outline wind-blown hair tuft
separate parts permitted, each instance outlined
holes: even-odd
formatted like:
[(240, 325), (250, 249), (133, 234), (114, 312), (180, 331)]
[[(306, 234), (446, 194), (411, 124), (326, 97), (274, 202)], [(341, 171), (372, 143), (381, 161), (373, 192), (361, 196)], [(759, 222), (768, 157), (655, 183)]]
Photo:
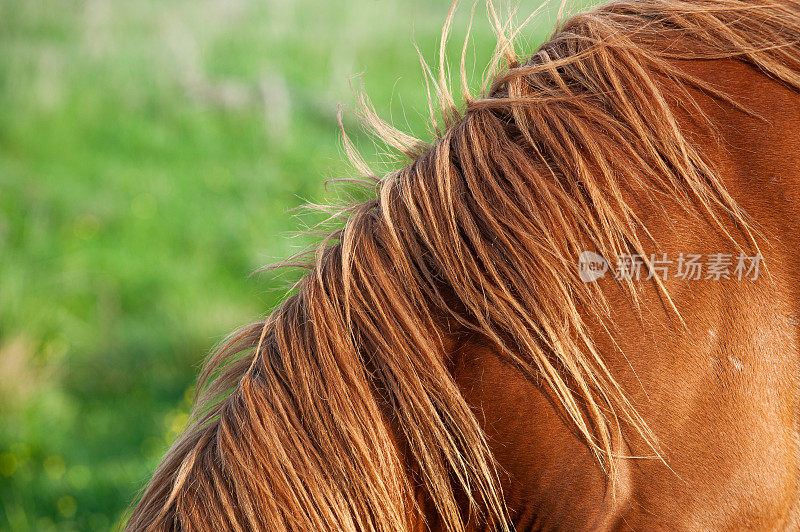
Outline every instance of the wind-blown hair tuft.
[[(377, 180), (377, 198), (350, 208), (346, 223), (317, 250), (310, 272), (297, 284), (297, 290), (264, 321), (245, 327), (227, 339), (205, 364), (190, 425), (169, 450), (128, 521), (128, 530), (406, 531), (435, 521), (450, 532), (481, 522), (491, 529), (508, 529), (497, 469), (481, 425), (449, 373), (450, 353), (463, 337), (477, 337), (492, 344), (504, 359), (550, 390), (614, 484), (616, 431), (635, 431), (658, 454), (658, 442), (616, 381), (596, 348), (583, 316), (608, 316), (608, 304), (595, 284), (581, 283), (574, 265), (579, 252), (588, 247), (609, 258), (625, 252), (642, 252), (650, 236), (629, 202), (630, 195), (676, 198), (687, 211), (707, 216), (723, 230), (732, 217), (752, 244), (747, 218), (721, 184), (712, 166), (684, 135), (663, 87), (687, 94), (682, 105), (703, 115), (688, 93), (695, 89), (742, 107), (725, 94), (679, 69), (675, 60), (734, 57), (795, 88), (800, 88), (800, 3), (795, 1), (675, 0), (618, 1), (573, 17), (531, 57), (519, 58), (512, 43), (517, 32), (486, 3), (499, 40), (483, 95), (474, 97), (462, 80), (463, 108), (458, 107), (448, 85), (443, 50), (437, 76), (427, 66), (443, 120), (433, 143), (424, 143), (381, 121), (363, 96), (362, 116), (388, 144), (410, 158), (409, 165)], [(357, 169), (370, 173), (345, 136), (345, 146)], [(443, 32), (443, 44), (453, 19), (452, 10)]]

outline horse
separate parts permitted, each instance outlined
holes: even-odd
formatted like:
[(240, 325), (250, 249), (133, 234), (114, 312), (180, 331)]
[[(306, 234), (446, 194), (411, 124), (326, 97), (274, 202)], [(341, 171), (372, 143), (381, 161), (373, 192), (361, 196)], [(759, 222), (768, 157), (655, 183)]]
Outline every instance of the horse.
[(127, 521), (126, 530), (416, 531), (800, 529), (800, 344), (800, 2), (793, 0), (617, 0), (569, 17), (533, 55), (518, 55), (514, 42), (521, 28), (502, 21), (490, 1), (486, 8), (497, 34), (497, 46), (481, 94), (472, 94), (461, 62), (461, 104), (457, 104), (446, 73), (444, 49), (452, 19), (452, 9), (442, 32), (439, 74), (427, 69), (439, 110), (430, 112), (436, 138), (426, 143), (379, 120), (367, 98), (360, 98), (365, 123), (404, 159), (396, 170), (374, 177), (345, 134), (345, 149), (356, 167), (371, 178), (369, 199), (341, 211), (345, 221), (312, 253), (306, 274), (271, 315), (230, 335), (210, 356), (199, 378), (198, 395), (190, 423), (164, 457)]

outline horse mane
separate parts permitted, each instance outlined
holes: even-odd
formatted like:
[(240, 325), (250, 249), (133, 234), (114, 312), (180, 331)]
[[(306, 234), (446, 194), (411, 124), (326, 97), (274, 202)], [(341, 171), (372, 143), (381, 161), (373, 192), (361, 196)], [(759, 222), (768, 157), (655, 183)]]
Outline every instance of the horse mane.
[[(509, 528), (496, 466), (476, 412), (466, 402), (449, 371), (449, 353), (463, 335), (479, 336), (525, 375), (547, 387), (613, 483), (616, 474), (614, 436), (624, 427), (639, 435), (658, 456), (658, 443), (598, 353), (584, 316), (609, 316), (609, 306), (597, 284), (581, 282), (574, 262), (584, 248), (608, 257), (642, 251), (651, 236), (632, 208), (629, 194), (673, 198), (689, 213), (700, 213), (723, 230), (732, 219), (752, 243), (749, 220), (723, 186), (713, 166), (684, 135), (665, 89), (687, 95), (680, 103), (703, 117), (688, 89), (701, 91), (747, 111), (729, 95), (679, 69), (676, 59), (738, 58), (769, 76), (800, 90), (800, 1), (716, 0), (620, 0), (572, 17), (534, 55), (521, 59), (512, 43), (519, 30), (501, 21), (486, 0), (498, 41), (482, 96), (473, 96), (463, 81), (463, 105), (458, 107), (445, 75), (444, 46), (453, 17), (452, 10), (443, 31), (438, 78), (429, 70), (443, 123), (432, 116), (437, 138), (429, 144), (399, 131), (378, 119), (366, 98), (361, 98), (363, 118), (387, 144), (406, 155), (408, 164), (376, 180), (374, 198), (349, 207), (344, 225), (322, 243), (295, 291), (266, 319), (238, 330), (210, 355), (200, 376), (191, 422), (166, 454), (127, 522), (127, 530), (405, 531), (421, 525), (432, 512), (444, 530), (455, 532), (475, 523), (500, 530)], [(345, 147), (356, 167), (370, 174), (345, 135)]]

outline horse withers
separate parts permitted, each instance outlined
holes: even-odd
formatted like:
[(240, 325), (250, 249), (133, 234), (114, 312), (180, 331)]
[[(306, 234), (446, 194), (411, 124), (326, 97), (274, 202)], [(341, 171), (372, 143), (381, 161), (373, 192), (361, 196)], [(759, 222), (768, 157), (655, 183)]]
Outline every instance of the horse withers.
[[(374, 199), (350, 207), (345, 225), (318, 249), (297, 289), (268, 318), (233, 333), (206, 363), (191, 424), (168, 451), (127, 522), (127, 530), (405, 531), (410, 530), (644, 530), (797, 529), (800, 525), (798, 313), (800, 302), (800, 5), (797, 1), (620, 0), (572, 17), (530, 57), (518, 57), (512, 43), (516, 34), (487, 3), (499, 42), (484, 91), (474, 96), (463, 82), (463, 107), (456, 106), (444, 73), (436, 81), (441, 108), (435, 141), (426, 144), (379, 120), (364, 99), (366, 122), (409, 163), (375, 182)], [(345, 137), (346, 149), (360, 170), (370, 173)]]

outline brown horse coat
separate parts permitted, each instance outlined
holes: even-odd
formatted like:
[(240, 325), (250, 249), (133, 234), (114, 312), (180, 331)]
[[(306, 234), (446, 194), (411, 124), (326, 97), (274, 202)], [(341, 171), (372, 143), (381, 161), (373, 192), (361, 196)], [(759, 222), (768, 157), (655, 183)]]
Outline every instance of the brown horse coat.
[[(686, 329), (669, 317), (653, 285), (643, 286), (641, 318), (626, 294), (612, 279), (602, 281), (612, 300), (615, 347), (607, 334), (598, 327), (593, 332), (604, 353), (612, 354), (608, 364), (660, 442), (665, 463), (657, 460), (620, 460), (621, 487), (615, 499), (606, 492), (606, 480), (591, 452), (575, 436), (571, 425), (558, 415), (545, 393), (500, 359), (492, 347), (477, 341), (459, 345), (456, 378), (469, 402), (482, 410), (494, 455), (504, 470), (504, 492), (516, 529), (745, 530), (800, 529), (800, 443), (798, 439), (800, 366), (798, 336), (800, 321), (800, 114), (800, 94), (737, 60), (725, 60), (681, 63), (680, 67), (732, 94), (763, 120), (696, 92), (692, 93), (717, 129), (697, 125), (691, 117), (682, 117), (681, 124), (719, 169), (721, 179), (735, 200), (758, 224), (765, 238), (759, 242), (769, 273), (762, 272), (757, 281), (667, 281), (667, 289), (686, 323)], [(640, 210), (661, 251), (672, 257), (692, 253), (737, 253), (728, 240), (702, 222), (681, 215), (679, 206), (667, 201), (665, 213)]]
[[(499, 34), (495, 62), (506, 61), (504, 70), (490, 69), (489, 87), (481, 98), (464, 91), (465, 109), (456, 108), (444, 74), (436, 80), (443, 124), (434, 143), (421, 142), (379, 121), (363, 99), (365, 119), (388, 144), (406, 154), (409, 165), (375, 181), (376, 199), (351, 207), (345, 225), (318, 249), (296, 291), (269, 318), (235, 333), (210, 357), (200, 381), (201, 392), (190, 426), (165, 457), (127, 523), (129, 530), (414, 530), (795, 529), (800, 527), (798, 353), (800, 211), (800, 4), (796, 1), (629, 0), (616, 2), (575, 17), (524, 62), (513, 52), (513, 36), (488, 5)], [(738, 279), (732, 263), (726, 277), (690, 280), (657, 274), (656, 260), (665, 255), (674, 261), (690, 254), (763, 257), (759, 277)], [(589, 250), (610, 264), (621, 256), (640, 256), (649, 279), (604, 278), (584, 283), (577, 259)], [(345, 137), (346, 147), (357, 168), (370, 174)]]

